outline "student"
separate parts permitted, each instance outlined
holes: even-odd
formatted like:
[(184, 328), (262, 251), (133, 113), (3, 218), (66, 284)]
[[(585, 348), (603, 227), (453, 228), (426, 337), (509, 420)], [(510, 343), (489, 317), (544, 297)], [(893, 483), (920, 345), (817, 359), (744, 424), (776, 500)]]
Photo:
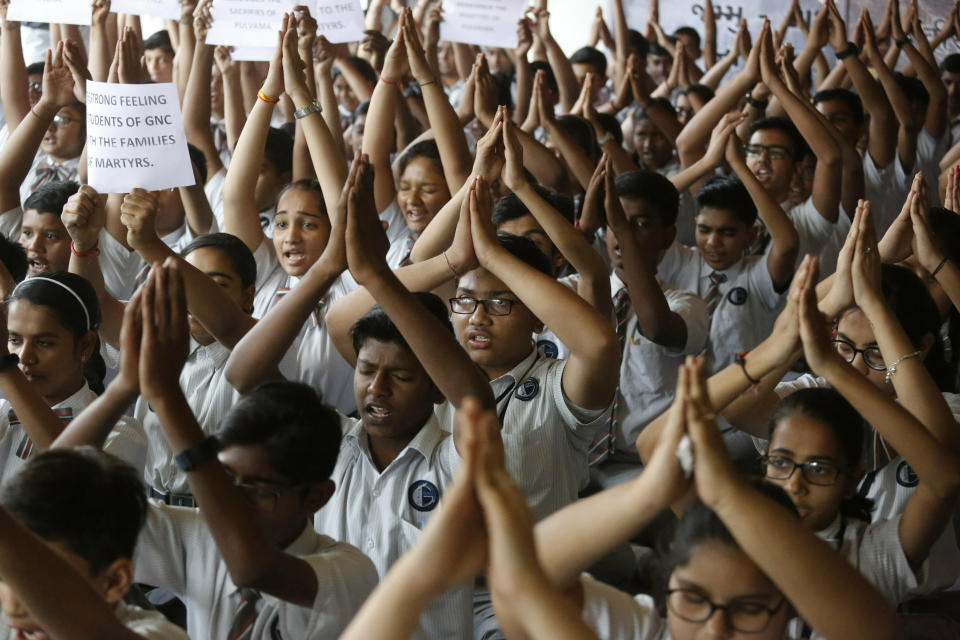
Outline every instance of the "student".
[[(787, 626), (793, 610), (808, 621), (819, 638), (899, 638), (899, 625), (894, 608), (851, 565), (839, 563), (835, 550), (803, 528), (783, 491), (772, 487), (751, 486), (735, 473), (715, 424), (704, 374), (705, 362), (689, 358), (679, 374), (675, 404), (664, 417), (667, 422), (654, 453), (641, 477), (570, 505), (536, 526), (537, 554), (553, 584), (562, 589), (575, 587), (583, 618), (600, 637), (612, 640), (671, 638), (686, 640), (704, 637), (753, 637), (772, 640), (787, 638)], [(671, 504), (683, 513), (667, 547), (666, 618), (662, 618), (652, 597), (645, 595), (631, 597), (582, 573), (615, 546), (628, 540)], [(685, 477), (677, 453), (679, 444), (686, 435), (692, 443), (692, 482)], [(684, 498), (695, 491), (699, 500)]]
[(0, 623), (0, 637), (11, 640), (36, 637), (64, 639), (84, 637), (143, 638), (150, 640), (187, 640), (187, 634), (156, 611), (147, 611), (124, 603), (123, 599), (133, 583), (135, 546), (147, 513), (144, 490), (135, 470), (113, 456), (88, 448), (44, 452), (31, 459), (14, 477), (5, 482), (0, 500), (0, 536), (4, 541), (0, 555), (0, 599), (5, 617)]
[[(234, 637), (244, 627), (252, 628), (251, 637), (333, 637), (343, 629), (377, 581), (374, 566), (357, 549), (315, 532), (310, 520), (334, 492), (330, 477), (340, 439), (338, 416), (323, 404), (315, 391), (302, 385), (287, 383), (266, 386), (244, 397), (226, 415), (216, 438), (206, 435), (197, 423), (180, 388), (179, 373), (188, 351), (188, 322), (183, 284), (177, 264), (172, 259), (153, 269), (147, 283), (126, 308), (124, 357), (135, 360), (127, 366), (127, 378), (113, 381), (121, 392), (107, 395), (96, 407), (97, 416), (76, 422), (64, 435), (64, 444), (100, 443), (106, 427), (128, 405), (128, 388), (139, 388), (158, 416), (201, 509), (183, 509), (150, 500), (146, 524), (135, 554), (136, 580), (170, 590), (188, 605), (187, 632), (202, 637)], [(139, 336), (135, 330), (138, 316), (142, 327)]]
[[(438, 500), (443, 500), (459, 462), (458, 450), (461, 434), (443, 430), (435, 414), (436, 406), (458, 408), (466, 396), (475, 396), (487, 407), (493, 406), (493, 396), (485, 378), (458, 346), (443, 303), (432, 294), (410, 294), (389, 269), (381, 252), (382, 240), (369, 232), (377, 219), (372, 187), (374, 183), (372, 167), (360, 160), (350, 174), (343, 198), (348, 210), (344, 247), (351, 274), (379, 304), (354, 323), (349, 330), (357, 362), (353, 380), (359, 419), (344, 418), (341, 452), (331, 478), (340, 489), (316, 517), (317, 529), (358, 546), (373, 559), (380, 576), (385, 576), (395, 561), (414, 544), (427, 519), (432, 518)], [(421, 617), (416, 638), (466, 637), (472, 632), (472, 583), (457, 584), (437, 599)]]
[[(70, 253), (69, 236), (60, 219), (61, 213), (70, 196), (77, 192), (79, 186), (76, 182), (66, 181), (55, 181), (46, 184), (35, 191), (23, 202), (23, 213), (18, 221), (18, 228), (10, 230), (8, 237), (16, 237), (27, 253), (28, 265), (28, 275), (32, 276), (43, 272), (68, 270)], [(13, 215), (3, 215), (4, 223), (16, 220)]]
[[(710, 370), (716, 371), (733, 362), (737, 353), (754, 347), (768, 334), (792, 275), (797, 246), (797, 232), (777, 202), (754, 176), (735, 145), (736, 136), (730, 135), (726, 143), (726, 158), (739, 178), (714, 177), (707, 182), (697, 195), (698, 213), (696, 219), (696, 250), (675, 243), (660, 262), (658, 274), (664, 281), (682, 289), (694, 292), (705, 300), (711, 320), (707, 360)], [(743, 256), (755, 238), (754, 222), (758, 212), (773, 241), (766, 256)]]
[(637, 466), (636, 438), (645, 425), (669, 405), (676, 371), (684, 356), (701, 353), (707, 346), (710, 324), (706, 303), (697, 294), (662, 283), (657, 278), (657, 265), (674, 242), (679, 194), (666, 178), (656, 173), (639, 171), (621, 174), (614, 179), (612, 165), (609, 161), (598, 169), (597, 179), (603, 181), (603, 196), (607, 220), (605, 243), (614, 267), (610, 282), (617, 332), (623, 350), (617, 399), (611, 417), (610, 438), (605, 451), (592, 447), (593, 458), (612, 455), (613, 459), (600, 472), (613, 483), (624, 463), (628, 473)]
[(165, 30), (160, 30), (143, 41), (144, 57), (144, 63), (151, 81), (156, 83), (173, 82), (173, 69), (175, 52), (171, 43), (169, 33)]
[(944, 57), (940, 65), (941, 78), (947, 91), (948, 107), (948, 113), (950, 120), (951, 141), (955, 142), (960, 140), (960, 127), (958, 127), (958, 119), (960, 119), (960, 54), (953, 53)]

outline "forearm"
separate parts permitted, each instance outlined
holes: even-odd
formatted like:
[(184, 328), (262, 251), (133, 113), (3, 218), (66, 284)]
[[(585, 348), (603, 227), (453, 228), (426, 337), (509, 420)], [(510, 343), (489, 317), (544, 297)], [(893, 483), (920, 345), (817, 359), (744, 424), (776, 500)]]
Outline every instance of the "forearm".
[(326, 264), (321, 258), (300, 282), (275, 305), (239, 342), (233, 350), (226, 367), (226, 378), (242, 393), (261, 383), (264, 372), (271, 372), (278, 367), (284, 356), (297, 337), (302, 327), (336, 278), (340, 276), (340, 272)]
[(240, 238), (252, 251), (256, 251), (265, 237), (258, 218), (255, 203), (255, 192), (274, 105), (258, 99), (244, 127), (224, 182), (224, 215), (225, 231)]
[(315, 79), (319, 101), (323, 110), (323, 117), (340, 157), (345, 158), (345, 144), (337, 99), (334, 90), (329, 68), (318, 65), (315, 71)]
[[(296, 121), (302, 128), (309, 150), (315, 172), (323, 193), (327, 211), (331, 212), (336, 210), (340, 193), (346, 180), (347, 167), (332, 136), (320, 114), (312, 114)], [(313, 95), (296, 93), (292, 98), (297, 109), (305, 107), (313, 101)]]
[(911, 43), (907, 42), (902, 48), (910, 61), (916, 69), (918, 76), (929, 94), (929, 102), (927, 107), (924, 128), (929, 134), (935, 138), (941, 137), (947, 128), (948, 120), (946, 94), (946, 89), (935, 66), (931, 66), (923, 56)]
[(808, 38), (806, 46), (799, 53), (794, 60), (794, 68), (797, 73), (801, 86), (807, 86), (811, 84), (811, 68), (814, 61), (820, 53), (820, 48), (816, 46), (815, 42)]
[(107, 437), (121, 419), (126, 411), (138, 398), (137, 388), (129, 388), (123, 379), (121, 373), (121, 377), (115, 378), (103, 393), (70, 422), (49, 447), (54, 449), (61, 448), (67, 449), (82, 446), (91, 446), (99, 449), (103, 447)]
[(545, 40), (548, 60), (556, 78), (559, 91), (560, 104), (564, 112), (569, 112), (577, 98), (579, 91), (578, 83), (569, 60), (555, 39), (551, 36)]
[(171, 29), (168, 26), (168, 31), (174, 44), (175, 60), (174, 79), (180, 95), (185, 97), (187, 87), (192, 70), (193, 60), (196, 53), (196, 37), (193, 28), (193, 17), (184, 18), (175, 22), (175, 28)]
[(771, 236), (772, 246), (771, 253), (775, 252), (788, 265), (781, 275), (780, 283), (788, 283), (792, 275), (799, 239), (797, 231), (793, 224), (782, 208), (759, 182), (743, 161), (738, 157), (730, 164), (744, 185), (757, 208), (758, 216)]
[(29, 172), (38, 149), (58, 110), (57, 106), (41, 101), (32, 109), (28, 109), (25, 117), (11, 130), (11, 134), (4, 147), (4, 153), (0, 154), (0, 190), (18, 189)]
[(471, 171), (472, 158), (457, 115), (438, 81), (422, 87), (423, 97), (431, 129), (433, 130), (448, 187), (451, 192), (463, 185)]
[(345, 631), (340, 635), (340, 640), (367, 640), (371, 638), (377, 638), (381, 640), (406, 640), (410, 638), (417, 626), (422, 612), (434, 598), (438, 595), (430, 585), (423, 585), (418, 567), (413, 556), (408, 554), (400, 557), (353, 618)]
[(211, 79), (211, 68), (214, 56), (212, 47), (200, 42), (197, 46), (197, 51), (193, 58), (193, 64), (185, 90), (183, 102), (183, 119), (188, 141), (204, 151), (209, 163), (212, 155), (217, 157), (211, 125), (210, 89)]
[(475, 174), (471, 174), (460, 188), (431, 220), (417, 239), (411, 253), (411, 259), (414, 263), (438, 256), (452, 244), (459, 218), (461, 205), (468, 192), (470, 185)]
[[(124, 305), (107, 292), (102, 273), (98, 256), (93, 255), (82, 257), (72, 254), (69, 263), (69, 272), (82, 276), (92, 285), (97, 295), (97, 299), (101, 310), (101, 324), (98, 332), (102, 341), (119, 350)], [(85, 251), (87, 248), (77, 247), (78, 251)]]
[(713, 129), (725, 114), (730, 112), (739, 102), (748, 90), (754, 86), (756, 79), (745, 71), (742, 71), (731, 80), (720, 87), (715, 97), (706, 104), (688, 123), (676, 138), (676, 145), (681, 154), (687, 153), (694, 154), (702, 153)]
[[(382, 81), (376, 85), (366, 118), (362, 143), (362, 153), (368, 156), (375, 169), (375, 190), (377, 211), (384, 211), (396, 197), (393, 173), (385, 168), (390, 167), (389, 158), (395, 146), (395, 136), (394, 119), (399, 91), (395, 86)], [(397, 82), (398, 78), (390, 78), (390, 82)]]
[(29, 104), (28, 79), (22, 48), (20, 28), (19, 23), (8, 23), (2, 30), (0, 41), (0, 94), (0, 100), (3, 106), (3, 111), (8, 130), (12, 132), (26, 116), (30, 108)]
[(192, 234), (198, 237), (209, 233), (213, 224), (214, 216), (202, 184), (198, 184), (179, 188), (180, 197), (184, 209), (186, 221)]
[(0, 389), (16, 414), (24, 430), (39, 450), (46, 450), (64, 429), (64, 424), (51, 409), (48, 403), (30, 383), (16, 365), (0, 372)]
[(140, 636), (127, 629), (119, 620), (111, 607), (94, 590), (84, 577), (44, 541), (14, 520), (7, 511), (0, 509), (0, 539), (4, 540), (0, 548), (0, 576), (46, 633), (64, 640), (92, 640), (96, 638), (109, 638), (113, 640), (143, 640)]
[(735, 47), (726, 55), (718, 61), (711, 65), (701, 78), (699, 82), (716, 90), (722, 80), (736, 61), (738, 57)]
[(516, 103), (514, 109), (513, 121), (518, 124), (522, 123), (526, 117), (530, 108), (533, 85), (533, 79), (530, 64), (525, 56), (518, 56), (516, 67), (516, 88), (517, 94)]
[(860, 59), (852, 55), (844, 60), (844, 65), (863, 103), (864, 109), (869, 115), (869, 152), (875, 164), (879, 167), (886, 167), (894, 159), (897, 125), (895, 115), (882, 87), (873, 77)]
[(623, 262), (623, 269), (633, 308), (637, 316), (639, 330), (642, 335), (657, 344), (673, 350), (684, 349), (687, 339), (687, 328), (684, 319), (671, 309), (653, 271), (645, 263), (630, 229), (623, 229), (617, 236)]
[(553, 142), (581, 187), (585, 190), (589, 185), (591, 178), (596, 167), (587, 156), (586, 152), (575, 140), (554, 123), (546, 126), (546, 128)]
[[(368, 80), (354, 67), (352, 62), (345, 58), (337, 58), (337, 64), (342, 74), (359, 101), (371, 100), (375, 92), (374, 84)], [(389, 78), (393, 81), (398, 81), (400, 78)]]
[[(742, 549), (750, 549), (749, 555), (760, 568), (780, 589), (799, 614), (819, 634), (825, 637), (855, 640), (883, 640), (899, 637), (899, 622), (893, 608), (866, 580), (853, 565), (841, 561), (833, 549), (801, 526), (785, 509), (737, 480), (735, 489), (726, 493), (721, 503), (713, 507)], [(822, 571), (825, 566), (832, 567), (829, 573)]]

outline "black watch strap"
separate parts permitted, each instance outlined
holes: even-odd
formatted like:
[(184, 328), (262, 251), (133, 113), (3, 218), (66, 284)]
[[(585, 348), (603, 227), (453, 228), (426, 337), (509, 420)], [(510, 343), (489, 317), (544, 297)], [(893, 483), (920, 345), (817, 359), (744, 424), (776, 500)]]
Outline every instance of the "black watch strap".
[(852, 42), (848, 42), (846, 47), (840, 51), (837, 51), (836, 54), (837, 59), (842, 60), (853, 55), (859, 55), (860, 49), (856, 44)]
[(215, 459), (221, 448), (219, 441), (215, 436), (209, 436), (195, 445), (180, 452), (174, 457), (174, 461), (178, 468), (185, 472), (190, 472), (200, 465), (209, 461)]

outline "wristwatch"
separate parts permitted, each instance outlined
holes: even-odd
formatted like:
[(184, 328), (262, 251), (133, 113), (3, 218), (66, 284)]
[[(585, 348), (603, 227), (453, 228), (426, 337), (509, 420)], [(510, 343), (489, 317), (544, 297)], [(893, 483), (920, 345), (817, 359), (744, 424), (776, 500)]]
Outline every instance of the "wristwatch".
[(313, 102), (295, 111), (294, 115), (295, 119), (301, 119), (315, 113), (322, 113), (322, 106), (315, 100)]
[(852, 42), (848, 42), (846, 47), (835, 54), (837, 59), (842, 60), (852, 55), (858, 55), (860, 52), (860, 48), (856, 44)]
[(178, 453), (174, 458), (174, 462), (181, 471), (188, 472), (193, 471), (198, 466), (211, 460), (215, 459), (221, 448), (219, 440), (214, 436), (209, 436), (198, 443)]

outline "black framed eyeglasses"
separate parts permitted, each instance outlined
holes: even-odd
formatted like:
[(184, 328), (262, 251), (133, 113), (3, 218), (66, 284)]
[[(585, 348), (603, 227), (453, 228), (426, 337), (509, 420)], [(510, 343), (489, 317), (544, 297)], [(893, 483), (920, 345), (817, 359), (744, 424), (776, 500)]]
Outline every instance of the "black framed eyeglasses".
[(748, 144), (743, 146), (746, 157), (759, 157), (765, 152), (770, 160), (782, 160), (790, 157), (790, 150), (786, 147), (779, 145), (770, 145)]
[(851, 342), (839, 338), (832, 341), (838, 353), (846, 362), (851, 363), (855, 360), (857, 354), (861, 354), (865, 364), (871, 369), (879, 371), (885, 371), (887, 367), (884, 361), (879, 348), (876, 346), (870, 346), (863, 349), (859, 349)]
[(28, 89), (37, 92), (41, 92), (42, 90), (42, 84), (39, 82), (29, 82), (28, 85)]
[(771, 608), (757, 602), (744, 600), (735, 600), (723, 605), (714, 603), (701, 592), (694, 589), (680, 588), (667, 590), (667, 606), (670, 611), (685, 621), (699, 623), (708, 621), (718, 609), (722, 612), (728, 627), (743, 633), (759, 633), (765, 630), (773, 617), (783, 606), (787, 599), (782, 598), (776, 607)]
[(838, 465), (826, 460), (812, 460), (802, 463), (798, 463), (788, 457), (777, 455), (763, 455), (761, 459), (763, 473), (766, 478), (773, 480), (788, 480), (799, 467), (802, 471), (804, 479), (811, 484), (822, 486), (830, 486), (836, 483), (843, 471)]
[(514, 304), (523, 305), (521, 301), (505, 298), (480, 299), (468, 296), (462, 296), (449, 299), (450, 306), (453, 313), (465, 315), (473, 314), (476, 310), (478, 305), (482, 305), (486, 314), (492, 316), (504, 316), (510, 314)]
[(264, 512), (271, 513), (275, 511), (281, 495), (306, 489), (307, 485), (299, 484), (286, 485), (263, 483), (249, 483), (243, 482), (228, 469), (228, 475), (233, 483), (254, 507)]

